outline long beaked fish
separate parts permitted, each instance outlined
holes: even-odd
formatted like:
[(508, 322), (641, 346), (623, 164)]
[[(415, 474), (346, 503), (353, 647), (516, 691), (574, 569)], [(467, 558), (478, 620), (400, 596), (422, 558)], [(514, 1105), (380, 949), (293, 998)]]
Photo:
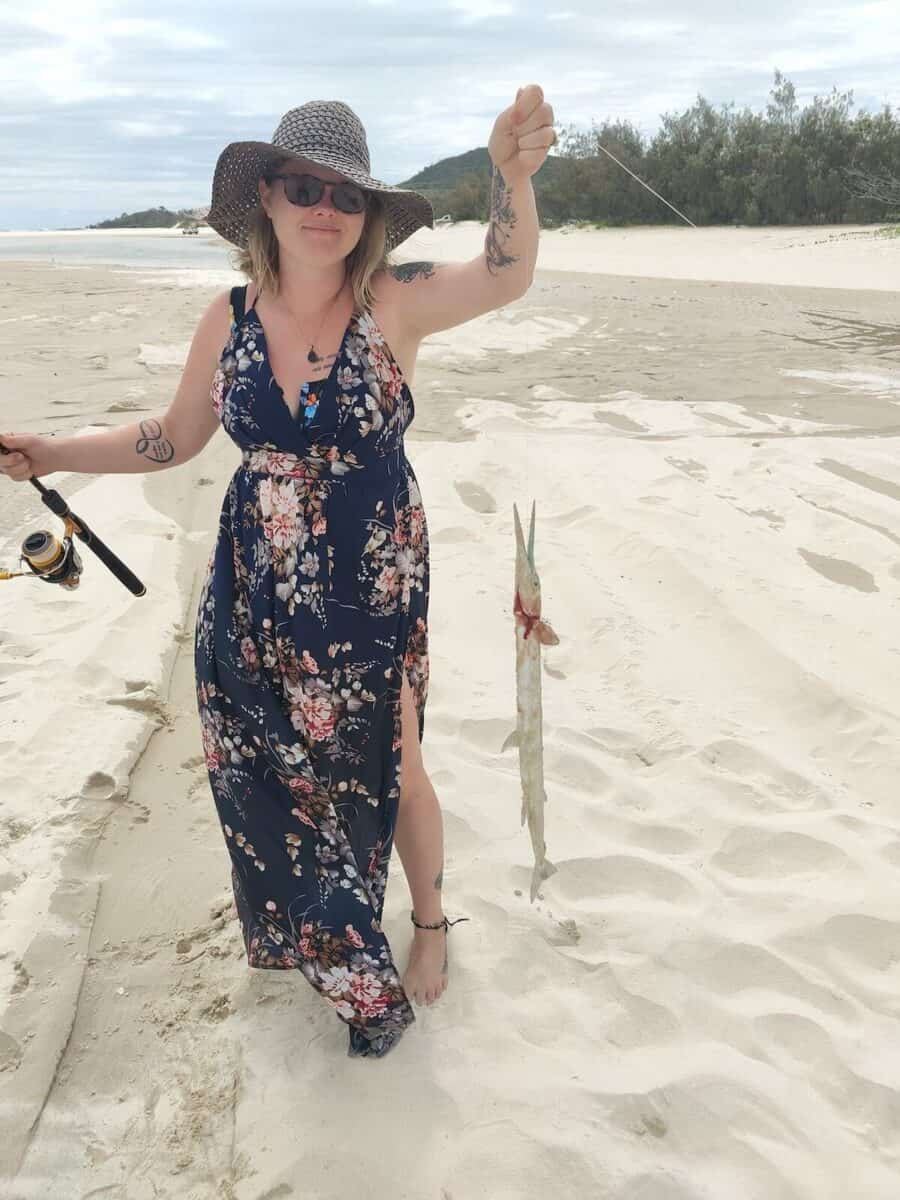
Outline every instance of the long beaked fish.
[(522, 792), (521, 825), (527, 821), (534, 854), (534, 865), (529, 896), (533, 903), (542, 881), (558, 870), (547, 858), (544, 834), (544, 806), (547, 800), (543, 772), (543, 722), (541, 688), (541, 646), (558, 644), (559, 638), (547, 621), (541, 617), (541, 598), (540, 583), (534, 559), (535, 505), (533, 501), (527, 550), (517, 507), (513, 505), (516, 539), (514, 618), (516, 645), (517, 729), (505, 740), (502, 750), (517, 744)]

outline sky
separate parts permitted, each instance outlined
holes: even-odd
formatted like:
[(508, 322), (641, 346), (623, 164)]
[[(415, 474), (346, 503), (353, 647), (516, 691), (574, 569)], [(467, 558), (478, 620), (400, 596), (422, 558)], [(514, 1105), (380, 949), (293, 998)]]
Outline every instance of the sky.
[(339, 99), (353, 107), (366, 129), (373, 177), (397, 184), (433, 162), (487, 143), (494, 121), (524, 83), (540, 83), (558, 125), (586, 129), (607, 119), (628, 120), (649, 138), (658, 130), (661, 113), (682, 112), (702, 94), (715, 108), (726, 102), (764, 112), (777, 68), (794, 83), (800, 106), (833, 90), (853, 91), (854, 111), (900, 110), (900, 2), (893, 0), (644, 0), (556, 0), (370, 0), (343, 0), (336, 4), (258, 0), (156, 0), (152, 5), (94, 0), (0, 0), (0, 230), (77, 227), (159, 204), (173, 209), (208, 205), (217, 156), (230, 141), (271, 139), (282, 113), (311, 99)]

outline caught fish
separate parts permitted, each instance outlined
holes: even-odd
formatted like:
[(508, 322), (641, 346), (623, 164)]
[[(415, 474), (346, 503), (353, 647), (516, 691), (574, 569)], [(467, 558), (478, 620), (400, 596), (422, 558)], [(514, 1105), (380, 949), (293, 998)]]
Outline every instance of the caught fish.
[(502, 749), (517, 744), (522, 792), (521, 825), (527, 821), (535, 860), (529, 897), (534, 900), (541, 882), (558, 869), (547, 859), (544, 835), (544, 807), (546, 800), (543, 772), (543, 746), (541, 680), (541, 645), (558, 645), (559, 638), (546, 620), (542, 619), (540, 583), (534, 560), (535, 505), (533, 501), (527, 550), (517, 508), (513, 505), (516, 539), (514, 616), (516, 644), (517, 728), (505, 741)]

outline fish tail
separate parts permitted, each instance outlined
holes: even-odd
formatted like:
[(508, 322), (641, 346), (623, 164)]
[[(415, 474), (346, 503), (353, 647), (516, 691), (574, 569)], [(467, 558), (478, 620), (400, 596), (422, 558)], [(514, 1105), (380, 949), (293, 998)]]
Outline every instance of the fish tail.
[(544, 857), (541, 861), (535, 864), (532, 875), (530, 891), (530, 897), (532, 901), (536, 898), (541, 882), (557, 872), (557, 867)]

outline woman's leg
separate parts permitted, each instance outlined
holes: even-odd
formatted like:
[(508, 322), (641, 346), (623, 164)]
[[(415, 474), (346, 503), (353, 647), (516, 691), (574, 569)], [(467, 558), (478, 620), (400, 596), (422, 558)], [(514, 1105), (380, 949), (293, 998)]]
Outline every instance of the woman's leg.
[[(400, 796), (393, 843), (397, 850), (407, 879), (416, 920), (425, 923), (436, 923), (442, 919), (443, 831), (440, 805), (422, 760), (414, 698), (404, 671), (401, 688), (401, 733), (402, 739)], [(442, 994), (447, 984), (446, 930), (442, 929), (421, 930), (415, 927), (409, 963), (401, 979), (407, 994), (414, 1002), (430, 1004)]]

